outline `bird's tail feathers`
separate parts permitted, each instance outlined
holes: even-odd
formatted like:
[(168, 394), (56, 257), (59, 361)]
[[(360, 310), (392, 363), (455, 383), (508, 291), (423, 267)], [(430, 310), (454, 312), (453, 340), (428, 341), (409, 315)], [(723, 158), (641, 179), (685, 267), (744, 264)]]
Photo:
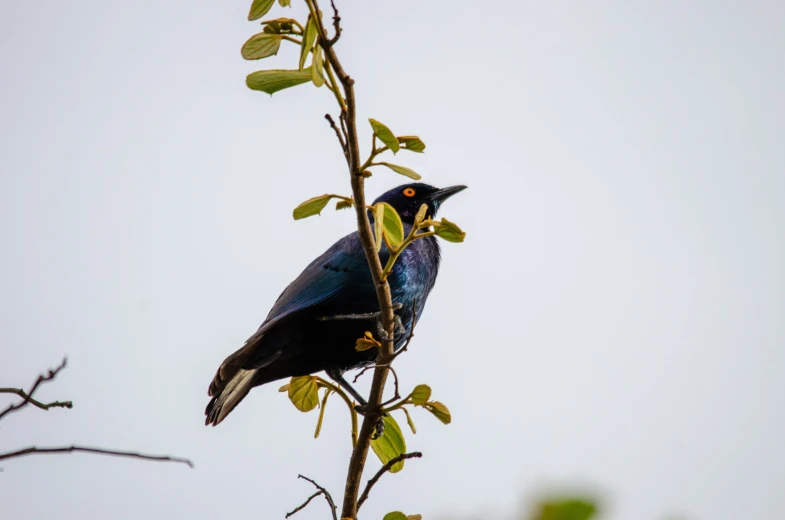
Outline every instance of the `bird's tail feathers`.
[(236, 407), (249, 392), (253, 386), (255, 377), (259, 369), (242, 369), (238, 370), (221, 391), (211, 399), (205, 411), (206, 417), (205, 424), (216, 426)]

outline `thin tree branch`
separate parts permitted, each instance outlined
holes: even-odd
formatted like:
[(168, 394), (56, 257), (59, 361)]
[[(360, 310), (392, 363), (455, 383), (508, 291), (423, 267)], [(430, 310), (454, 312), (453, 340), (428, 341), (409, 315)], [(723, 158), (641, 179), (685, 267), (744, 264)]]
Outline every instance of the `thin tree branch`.
[(285, 515), (286, 520), (287, 519), (294, 515), (296, 513), (303, 509), (309, 504), (312, 499), (322, 494), (322, 492), (321, 491), (317, 491), (307, 499), (304, 503), (297, 507), (293, 510)]
[(335, 122), (329, 113), (324, 116), (330, 124), (331, 128), (335, 131), (337, 137), (341, 145), (344, 155), (348, 159), (348, 151), (346, 143), (343, 138)]
[(340, 38), (342, 30), (340, 24), (341, 19), (338, 11), (335, 5), (334, 0), (331, 0), (331, 6), (334, 12), (333, 19), (333, 24), (335, 31), (334, 37), (330, 39), (325, 42), (325, 45), (329, 47), (333, 46), (338, 40)]
[[(343, 88), (346, 107), (344, 117), (346, 127), (347, 159), (355, 207), (359, 237), (367, 260), (379, 303), (382, 325), (388, 337), (394, 337), (394, 314), (390, 287), (383, 277), (383, 268), (376, 250), (373, 232), (367, 215), (364, 188), (365, 178), (361, 169), (359, 145), (356, 123), (356, 101), (354, 89), (354, 81), (343, 68), (327, 35), (321, 18), (317, 0), (305, 0), (317, 26), (319, 43), (336, 74)], [(361, 482), (362, 474), (376, 425), (381, 416), (381, 405), (383, 392), (388, 373), (388, 366), (393, 354), (393, 342), (384, 342), (379, 350), (366, 413), (363, 420), (358, 439), (350, 460), (344, 494), (341, 518), (357, 519), (357, 499)]]
[(19, 389), (5, 388), (0, 389), (0, 393), (13, 393), (21, 397), (25, 400), (16, 404), (11, 404), (2, 412), (0, 412), (0, 419), (12, 412), (17, 411), (28, 404), (33, 404), (38, 407), (46, 410), (51, 407), (60, 407), (71, 408), (73, 404), (69, 401), (63, 402), (56, 402), (46, 405), (32, 398), (39, 386), (43, 383), (53, 380), (61, 370), (65, 368), (67, 364), (67, 358), (63, 358), (61, 364), (54, 369), (50, 369), (47, 374), (40, 374), (28, 392)]
[(285, 516), (287, 519), (308, 505), (311, 500), (319, 495), (323, 495), (331, 509), (333, 520), (338, 520), (337, 515), (337, 508), (330, 493), (324, 488), (311, 479), (302, 475), (298, 475), (298, 477), (309, 482), (316, 487), (318, 491), (312, 495), (301, 505), (296, 508)]
[(169, 461), (187, 464), (191, 468), (195, 467), (190, 459), (168, 456), (163, 456), (147, 455), (134, 452), (120, 451), (72, 445), (65, 447), (47, 447), (43, 448), (35, 447), (31, 447), (8, 453), (0, 454), (0, 460), (10, 459), (32, 454), (59, 453), (83, 452), (113, 456), (124, 457), (155, 461)]
[(367, 499), (371, 488), (377, 483), (384, 473), (388, 472), (396, 463), (413, 458), (422, 458), (422, 452), (412, 452), (410, 453), (402, 454), (388, 461), (368, 482), (364, 490), (357, 503), (357, 509), (359, 510), (361, 506)]
[(72, 401), (57, 401), (49, 403), (42, 403), (26, 393), (23, 389), (7, 388), (0, 388), (0, 393), (8, 393), (15, 394), (24, 399), (30, 404), (44, 410), (48, 410), (51, 408), (72, 408), (73, 405)]

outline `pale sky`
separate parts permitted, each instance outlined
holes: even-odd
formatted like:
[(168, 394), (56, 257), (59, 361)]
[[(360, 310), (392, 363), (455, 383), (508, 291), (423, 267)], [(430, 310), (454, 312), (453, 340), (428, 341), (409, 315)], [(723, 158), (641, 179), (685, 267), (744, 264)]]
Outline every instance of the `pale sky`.
[[(367, 148), (370, 116), (401, 134), (419, 134), (428, 146), (424, 155), (401, 152), (395, 159), (437, 186), (466, 183), (470, 189), (446, 203), (442, 214), (469, 232), (465, 244), (444, 244), (442, 270), (411, 349), (396, 362), (405, 388), (427, 382), (454, 414), (449, 427), (416, 410), (417, 435), (407, 434), (408, 448), (426, 454), (379, 484), (362, 510), (369, 520), (396, 509), (433, 518), (507, 519), (525, 499), (544, 489), (589, 488), (606, 500), (605, 520), (781, 518), (785, 516), (785, 380), (785, 7), (780, 1), (418, 2), (338, 1), (345, 31), (337, 50), (356, 83), (363, 144)], [(256, 389), (219, 428), (202, 426), (207, 387), (219, 363), (256, 329), (281, 291), (313, 258), (355, 226), (351, 211), (294, 222), (290, 212), (300, 201), (325, 192), (349, 193), (348, 176), (334, 135), (322, 117), (335, 103), (327, 90), (305, 85), (271, 96), (246, 89), (245, 74), (264, 68), (292, 68), (298, 52), (292, 45), (270, 60), (244, 62), (239, 48), (260, 26), (245, 19), (251, 1), (27, 2), (0, 0), (0, 386), (25, 386), (67, 354), (70, 367), (39, 393), (42, 400), (72, 399), (74, 410), (27, 410), (0, 423), (0, 453), (29, 445), (81, 444), (191, 457), (197, 468), (78, 454), (30, 457), (4, 462), (0, 476), (0, 514), (4, 519), (281, 518), (313, 492), (296, 474), (309, 475), (341, 497), (349, 454), (348, 415), (336, 399), (328, 408), (321, 438), (312, 439), (316, 415), (298, 412), (273, 384)], [(380, 170), (367, 184), (370, 199), (406, 179)], [(296, 520), (325, 519), (327, 506), (315, 500)], [(298, 0), (291, 11), (276, 7), (271, 16), (303, 16)]]

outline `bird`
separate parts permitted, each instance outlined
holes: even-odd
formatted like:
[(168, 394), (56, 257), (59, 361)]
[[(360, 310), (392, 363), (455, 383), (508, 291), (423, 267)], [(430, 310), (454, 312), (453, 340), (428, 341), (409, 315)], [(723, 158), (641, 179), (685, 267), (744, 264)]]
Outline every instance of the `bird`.
[[(364, 406), (367, 402), (343, 377), (344, 372), (373, 364), (377, 354), (376, 349), (359, 351), (355, 348), (356, 340), (371, 330), (379, 330), (379, 303), (364, 251), (357, 230), (343, 237), (310, 263), (295, 280), (288, 285), (275, 302), (267, 317), (255, 333), (248, 338), (242, 347), (230, 355), (222, 362), (209, 386), (210, 401), (205, 410), (205, 424), (216, 426), (242, 401), (252, 388), (281, 379), (312, 374), (323, 371)], [(421, 318), (429, 294), (434, 286), (440, 263), (441, 253), (436, 237), (432, 235), (415, 240), (400, 255), (387, 279), (390, 285), (397, 332), (394, 339), (394, 351), (401, 350), (416, 321)], [(410, 183), (391, 189), (377, 198), (374, 204), (385, 202), (394, 208), (400, 216), (407, 236), (413, 226), (415, 217), (423, 204), (427, 204), (426, 218), (434, 218), (443, 202), (467, 187), (460, 185), (439, 189), (424, 183)], [(385, 243), (378, 254), (384, 266), (389, 254)]]

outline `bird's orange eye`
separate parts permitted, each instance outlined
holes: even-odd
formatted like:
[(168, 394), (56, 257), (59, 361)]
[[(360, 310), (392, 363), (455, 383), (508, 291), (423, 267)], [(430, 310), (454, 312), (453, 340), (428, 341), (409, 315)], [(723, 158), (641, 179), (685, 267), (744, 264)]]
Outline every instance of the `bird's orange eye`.
[(415, 189), (408, 187), (403, 190), (403, 194), (408, 197), (412, 197), (416, 194)]

